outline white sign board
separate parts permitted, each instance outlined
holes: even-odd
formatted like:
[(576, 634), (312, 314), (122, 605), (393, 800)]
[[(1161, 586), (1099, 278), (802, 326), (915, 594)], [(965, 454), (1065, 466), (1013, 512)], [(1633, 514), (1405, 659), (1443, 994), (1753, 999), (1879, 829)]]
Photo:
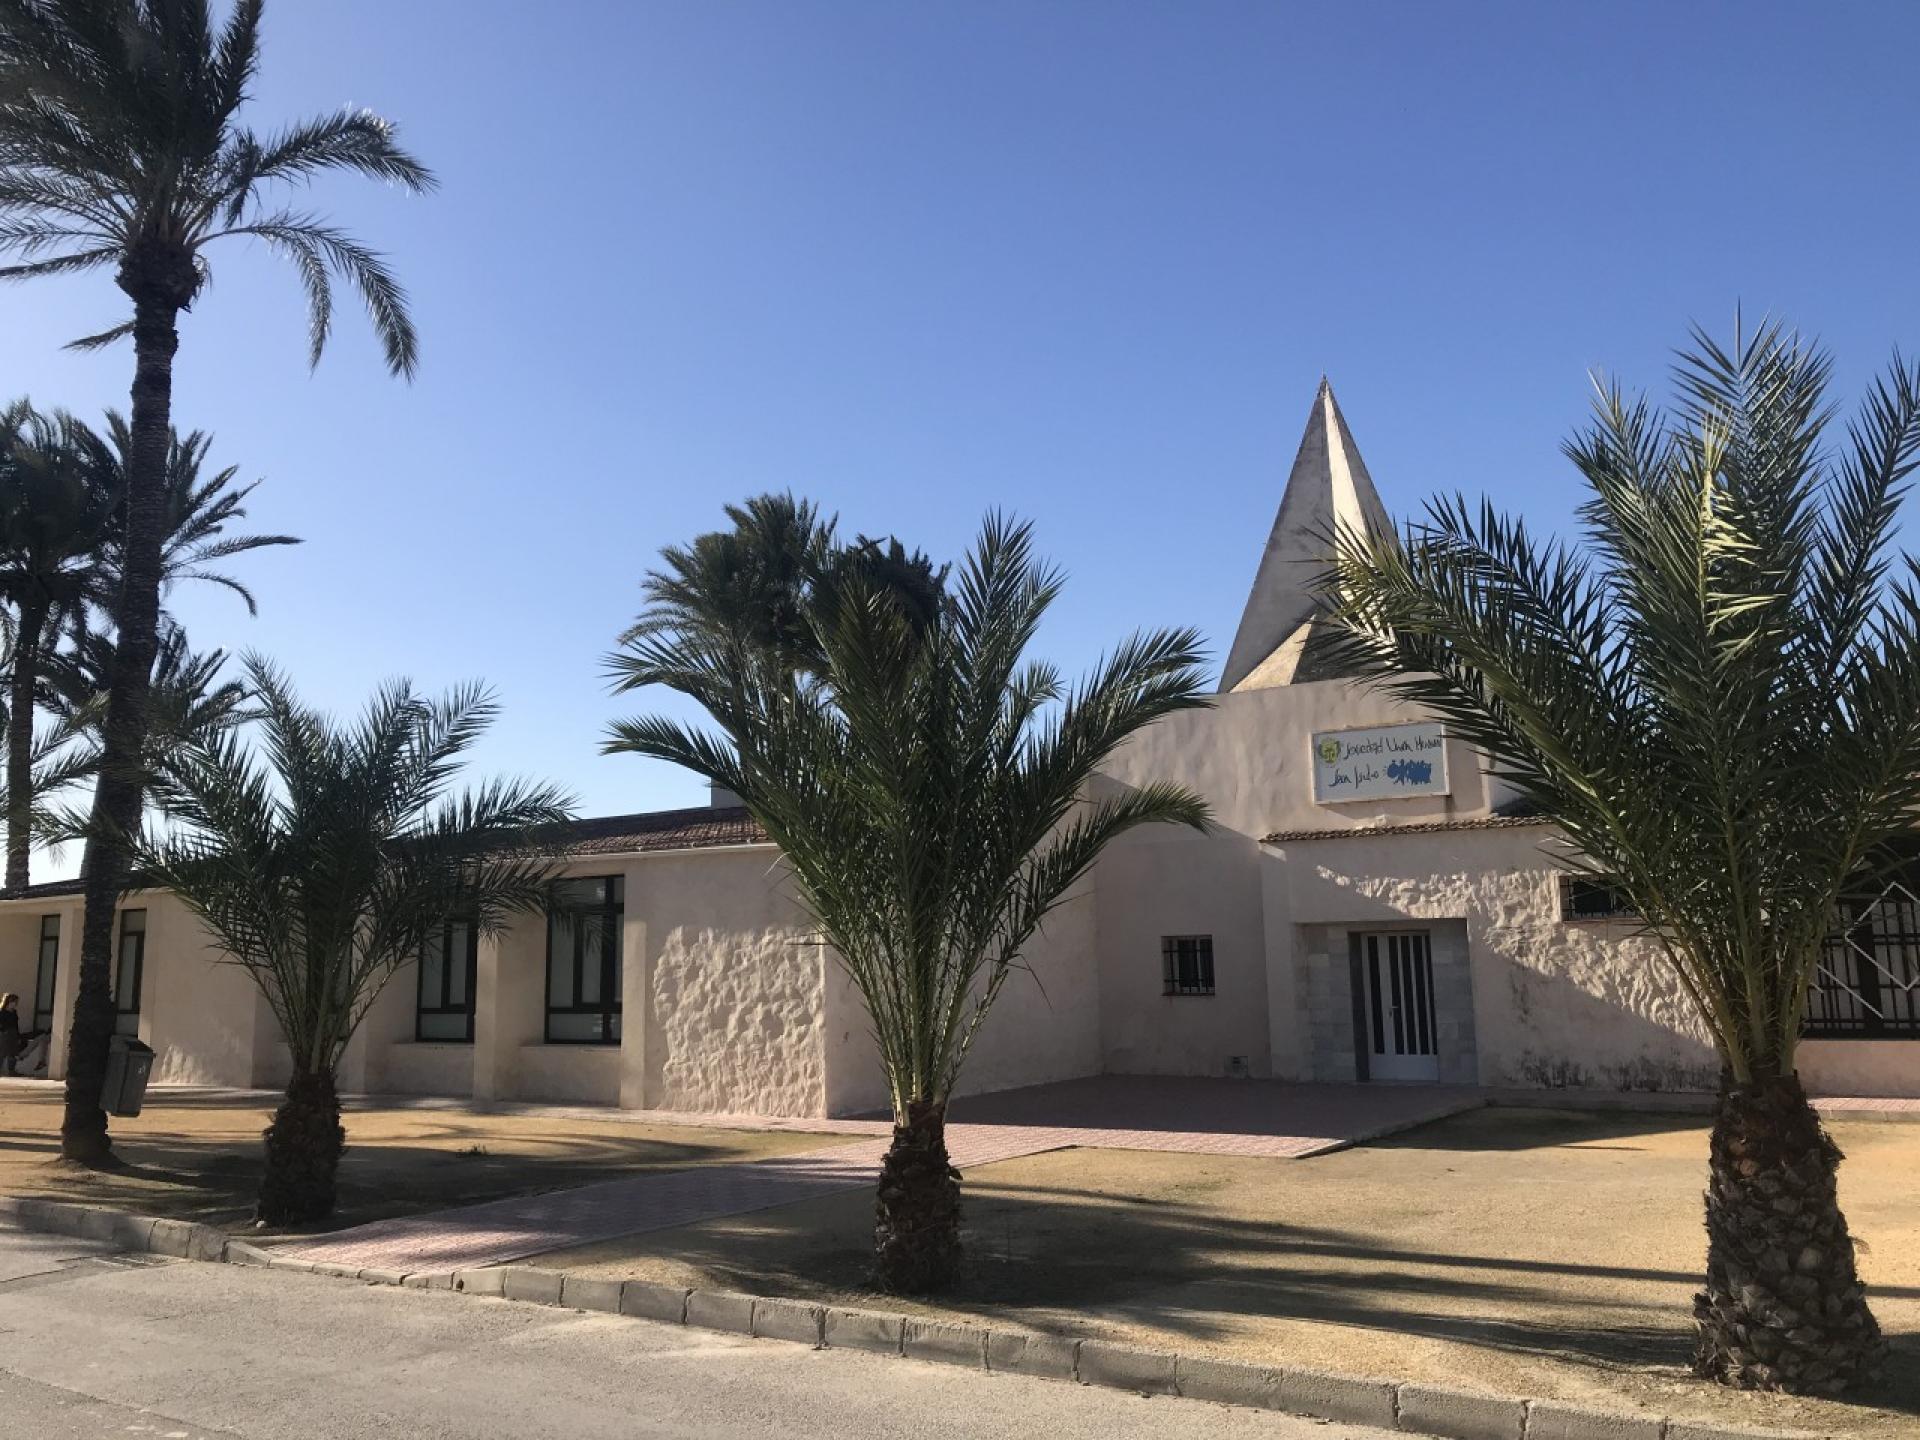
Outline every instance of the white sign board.
[(1444, 725), (1435, 722), (1379, 726), (1314, 733), (1311, 738), (1314, 800), (1321, 804), (1449, 794)]

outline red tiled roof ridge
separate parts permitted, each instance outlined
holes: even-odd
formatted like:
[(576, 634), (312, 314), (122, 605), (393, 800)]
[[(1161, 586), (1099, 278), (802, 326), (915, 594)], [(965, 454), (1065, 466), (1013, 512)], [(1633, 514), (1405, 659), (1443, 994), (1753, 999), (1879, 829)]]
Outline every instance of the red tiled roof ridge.
[(1444, 820), (1359, 825), (1344, 827), (1274, 832), (1262, 837), (1262, 843), (1282, 843), (1331, 839), (1378, 837), (1399, 834), (1422, 834), (1553, 825), (1552, 818), (1536, 815), (1490, 815), (1481, 817)]
[[(718, 848), (766, 844), (769, 838), (744, 807), (698, 807), (582, 818), (554, 828), (540, 838), (550, 841), (556, 856), (609, 855), (685, 849)], [(84, 879), (77, 877), (29, 885), (23, 889), (0, 890), (0, 902), (69, 897), (84, 892)], [(136, 875), (127, 891), (147, 888)]]

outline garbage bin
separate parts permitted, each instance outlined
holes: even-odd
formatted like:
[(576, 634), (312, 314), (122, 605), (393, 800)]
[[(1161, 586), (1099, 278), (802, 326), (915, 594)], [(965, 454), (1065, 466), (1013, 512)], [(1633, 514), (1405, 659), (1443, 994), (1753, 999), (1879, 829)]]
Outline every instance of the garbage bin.
[(111, 1040), (101, 1099), (102, 1108), (113, 1116), (132, 1117), (140, 1115), (155, 1053), (152, 1048), (135, 1038), (115, 1034)]

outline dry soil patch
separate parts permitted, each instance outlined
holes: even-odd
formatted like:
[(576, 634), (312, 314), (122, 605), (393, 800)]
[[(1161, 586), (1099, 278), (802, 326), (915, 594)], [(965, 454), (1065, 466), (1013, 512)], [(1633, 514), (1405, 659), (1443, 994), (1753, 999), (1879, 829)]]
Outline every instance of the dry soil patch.
[(1881, 1321), (1897, 1344), (1889, 1379), (1857, 1406), (1726, 1394), (1687, 1375), (1691, 1299), (1704, 1259), (1700, 1211), (1707, 1133), (1698, 1117), (1484, 1109), (1371, 1145), (1302, 1162), (1076, 1149), (983, 1166), (966, 1175), (969, 1264), (962, 1286), (936, 1307), (878, 1299), (864, 1283), (873, 1204), (865, 1190), (560, 1253), (541, 1261), (588, 1272), (873, 1305), (1246, 1358), (1258, 1358), (1754, 1425), (1878, 1437), (1920, 1436), (1920, 1125), (1848, 1122), (1831, 1127), (1845, 1151), (1841, 1190)]
[[(453, 1109), (350, 1109), (344, 1117), (348, 1148), (342, 1163), (339, 1206), (325, 1230), (453, 1206), (564, 1188), (655, 1171), (749, 1160), (847, 1142), (841, 1136), (712, 1129), (533, 1114), (473, 1114)], [(59, 1161), (60, 1090), (50, 1085), (44, 1093), (10, 1091), (0, 1098), (0, 1194), (41, 1195), (241, 1228), (247, 1225), (257, 1188), (261, 1159), (261, 1132), (270, 1116), (271, 1103), (182, 1096), (161, 1096), (138, 1117), (112, 1121), (116, 1153), (128, 1166), (123, 1171), (78, 1170)]]

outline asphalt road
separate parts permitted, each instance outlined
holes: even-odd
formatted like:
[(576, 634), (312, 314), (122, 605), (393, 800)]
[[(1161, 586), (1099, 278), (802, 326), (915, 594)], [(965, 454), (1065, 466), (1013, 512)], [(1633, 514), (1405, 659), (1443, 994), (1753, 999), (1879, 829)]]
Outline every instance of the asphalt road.
[(1384, 1440), (1386, 1432), (1167, 1398), (1156, 1398), (904, 1360), (728, 1337), (619, 1317), (592, 1315), (442, 1293), (366, 1286), (294, 1273), (119, 1255), (86, 1241), (0, 1229), (0, 1431), (37, 1440), (150, 1437), (160, 1440), (502, 1437), (521, 1440), (778, 1435), (806, 1440), (1045, 1437), (1056, 1440), (1175, 1436), (1197, 1440)]

